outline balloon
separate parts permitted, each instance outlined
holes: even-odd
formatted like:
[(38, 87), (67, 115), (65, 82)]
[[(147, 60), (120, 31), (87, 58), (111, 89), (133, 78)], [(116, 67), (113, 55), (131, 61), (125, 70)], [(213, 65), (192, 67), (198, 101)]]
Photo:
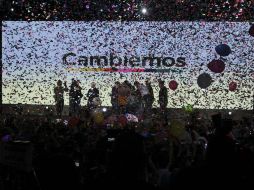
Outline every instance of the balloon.
[(11, 135), (8, 134), (6, 135), (1, 138), (2, 142), (8, 142), (12, 140), (12, 139)]
[(98, 112), (94, 112), (93, 117), (93, 121), (94, 119), (95, 124), (100, 125), (102, 125), (104, 122), (104, 117), (103, 113), (96, 111)]
[(184, 125), (180, 122), (175, 120), (174, 119), (171, 123), (169, 131), (171, 135), (172, 135), (177, 138), (179, 138), (183, 135), (185, 130)]
[(211, 85), (212, 81), (212, 79), (210, 75), (206, 73), (202, 73), (204, 74), (201, 74), (198, 76), (197, 83), (199, 87), (205, 89)]
[(125, 116), (128, 122), (138, 122), (138, 117), (134, 116), (136, 115), (131, 114), (127, 114), (129, 113), (125, 114)]
[(221, 56), (228, 56), (231, 52), (231, 50), (229, 46), (225, 44), (221, 44), (217, 46), (216, 45), (215, 49), (217, 53)]
[(189, 104), (186, 106), (184, 106), (184, 111), (188, 113), (192, 113), (193, 111), (193, 105)]
[(208, 67), (212, 72), (219, 73), (223, 72), (225, 68), (225, 63), (221, 60), (212, 60), (208, 65)]
[(169, 82), (169, 88), (172, 90), (176, 90), (178, 86), (178, 83), (174, 80), (173, 80)]
[(78, 122), (79, 124), (79, 118), (74, 116), (75, 117), (71, 117), (68, 122), (68, 126), (70, 127), (74, 127), (77, 126)]
[(127, 118), (123, 115), (119, 116), (118, 122), (119, 120), (119, 122), (123, 127), (127, 125)]
[(233, 81), (229, 83), (229, 90), (231, 91), (235, 91), (237, 88), (237, 83)]
[(108, 117), (106, 123), (109, 124), (113, 124), (117, 122), (117, 116), (116, 115), (112, 115)]
[(249, 34), (253, 37), (254, 37), (254, 25), (253, 23), (249, 30)]

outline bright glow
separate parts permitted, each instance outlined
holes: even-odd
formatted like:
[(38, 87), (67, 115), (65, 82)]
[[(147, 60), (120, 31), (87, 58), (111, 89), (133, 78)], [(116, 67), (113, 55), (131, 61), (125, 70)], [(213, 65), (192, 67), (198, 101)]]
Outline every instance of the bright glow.
[[(41, 21), (37, 22), (17, 21), (3, 21), (2, 32), (3, 43), (2, 48), (2, 85), (2, 96), (3, 104), (28, 104), (45, 105), (44, 110), (47, 105), (55, 105), (54, 94), (53, 90), (57, 80), (67, 81), (67, 87), (70, 88), (72, 77), (81, 81), (82, 93), (85, 96), (94, 81), (100, 92), (100, 99), (102, 103), (101, 112), (103, 107), (111, 106), (111, 90), (116, 81), (122, 82), (126, 79), (133, 84), (134, 79), (143, 83), (148, 77), (153, 88), (155, 101), (152, 107), (158, 107), (159, 92), (157, 79), (164, 77), (169, 96), (168, 107), (173, 108), (183, 108), (189, 102), (193, 102), (196, 109), (228, 109), (227, 114), (230, 110), (239, 109), (252, 109), (253, 93), (253, 73), (254, 41), (247, 31), (251, 28), (248, 22), (123, 22), (103, 22), (99, 21), (87, 22), (66, 22)], [(227, 58), (227, 65), (224, 75), (214, 73), (207, 68), (207, 64), (215, 58), (215, 46), (225, 41), (234, 50)], [(88, 69), (95, 69), (99, 67), (96, 58), (92, 67), (89, 58), (87, 67), (85, 59), (96, 55), (103, 56), (100, 60), (101, 64), (99, 69), (110, 69), (111, 58), (115, 64), (120, 64), (118, 72), (98, 72)], [(197, 83), (197, 77), (204, 72), (210, 74), (213, 80), (212, 84), (205, 90), (200, 89)], [(134, 68), (152, 69), (152, 72), (130, 72), (122, 73), (121, 70), (132, 68), (129, 61), (130, 57), (134, 58), (136, 63)], [(236, 91), (228, 93), (228, 84), (233, 80), (242, 83)], [(168, 88), (168, 83), (173, 78), (180, 84), (175, 92)], [(158, 68), (156, 59), (146, 60), (145, 66), (142, 66), (142, 58), (150, 55), (157, 57), (161, 64)], [(64, 93), (65, 106), (69, 104), (69, 93)], [(70, 67), (62, 60), (67, 55), (66, 62), (77, 64)], [(87, 100), (82, 97), (81, 106), (87, 105)], [(186, 63), (185, 67), (178, 67), (180, 62)], [(125, 69), (125, 55), (128, 61)], [(138, 12), (142, 15), (142, 6)], [(104, 57), (108, 63), (104, 65)], [(234, 40), (238, 35), (239, 41)], [(147, 14), (151, 14), (148, 7)], [(180, 56), (184, 59), (177, 60)], [(172, 28), (175, 30), (164, 30)], [(193, 35), (198, 31), (198, 35)]]
[(105, 112), (107, 111), (107, 108), (103, 108), (102, 111)]
[(230, 115), (232, 115), (232, 112), (227, 113)]
[(146, 8), (142, 8), (141, 12), (144, 14), (148, 13), (147, 12), (147, 9)]

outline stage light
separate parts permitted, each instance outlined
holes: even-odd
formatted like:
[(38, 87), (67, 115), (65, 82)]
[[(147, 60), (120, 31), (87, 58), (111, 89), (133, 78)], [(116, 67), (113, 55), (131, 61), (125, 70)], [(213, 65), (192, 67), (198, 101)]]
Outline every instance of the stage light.
[(46, 106), (46, 109), (48, 109), (48, 106)]
[(107, 108), (103, 108), (102, 111), (105, 112), (107, 111)]
[(11, 8), (12, 13), (14, 10), (14, 8)]
[(232, 112), (228, 112), (229, 115), (232, 115)]
[(142, 8), (141, 12), (144, 14), (148, 13), (147, 12), (147, 9), (146, 8)]

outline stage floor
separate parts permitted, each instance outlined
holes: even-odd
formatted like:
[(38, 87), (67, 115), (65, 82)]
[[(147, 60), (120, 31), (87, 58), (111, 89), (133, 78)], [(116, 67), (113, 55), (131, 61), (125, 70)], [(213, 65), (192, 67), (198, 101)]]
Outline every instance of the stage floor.
[[(5, 115), (19, 115), (19, 110), (22, 110), (22, 115), (31, 116), (55, 116), (55, 106), (53, 105), (34, 105), (22, 104), (18, 105), (10, 104), (3, 104), (2, 106), (1, 104), (2, 110), (2, 114)], [(253, 110), (232, 110), (224, 109), (226, 110), (204, 109), (194, 109), (194, 111), (198, 112), (201, 117), (204, 118), (208, 119), (212, 115), (219, 113), (226, 117), (229, 117), (235, 120), (239, 120), (244, 117), (247, 118), (253, 118), (254, 114)], [(168, 108), (168, 113), (172, 119), (181, 119), (186, 118), (188, 114), (182, 109), (170, 108)], [(63, 117), (68, 117), (69, 115), (69, 106), (64, 106), (63, 115)], [(85, 106), (82, 106), (81, 115), (83, 114), (84, 116), (86, 110)], [(108, 114), (112, 113), (112, 107), (106, 107), (107, 109)], [(153, 108), (153, 112), (155, 113), (159, 113), (159, 109), (157, 108)], [(103, 108), (105, 107), (100, 107)]]

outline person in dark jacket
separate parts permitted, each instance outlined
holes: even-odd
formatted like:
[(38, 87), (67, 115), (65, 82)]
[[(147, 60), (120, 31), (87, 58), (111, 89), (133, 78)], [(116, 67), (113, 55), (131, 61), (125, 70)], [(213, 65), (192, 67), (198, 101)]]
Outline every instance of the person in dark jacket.
[(83, 97), (81, 85), (80, 87), (80, 82), (81, 81), (72, 79), (72, 83), (70, 87), (69, 98), (70, 99), (69, 106), (69, 115), (71, 116), (75, 116), (79, 115), (80, 110), (80, 106), (81, 98)]
[(57, 116), (60, 116), (61, 118), (63, 110), (64, 106), (64, 92), (67, 92), (68, 90), (66, 83), (65, 81), (64, 84), (64, 88), (62, 85), (62, 81), (60, 80), (57, 81), (57, 85), (54, 89), (54, 97), (56, 104), (55, 103)]
[(164, 84), (164, 81), (161, 81), (160, 79), (159, 84), (159, 89), (160, 87), (159, 94), (159, 103), (161, 111), (165, 111), (168, 103), (168, 93), (167, 89)]

